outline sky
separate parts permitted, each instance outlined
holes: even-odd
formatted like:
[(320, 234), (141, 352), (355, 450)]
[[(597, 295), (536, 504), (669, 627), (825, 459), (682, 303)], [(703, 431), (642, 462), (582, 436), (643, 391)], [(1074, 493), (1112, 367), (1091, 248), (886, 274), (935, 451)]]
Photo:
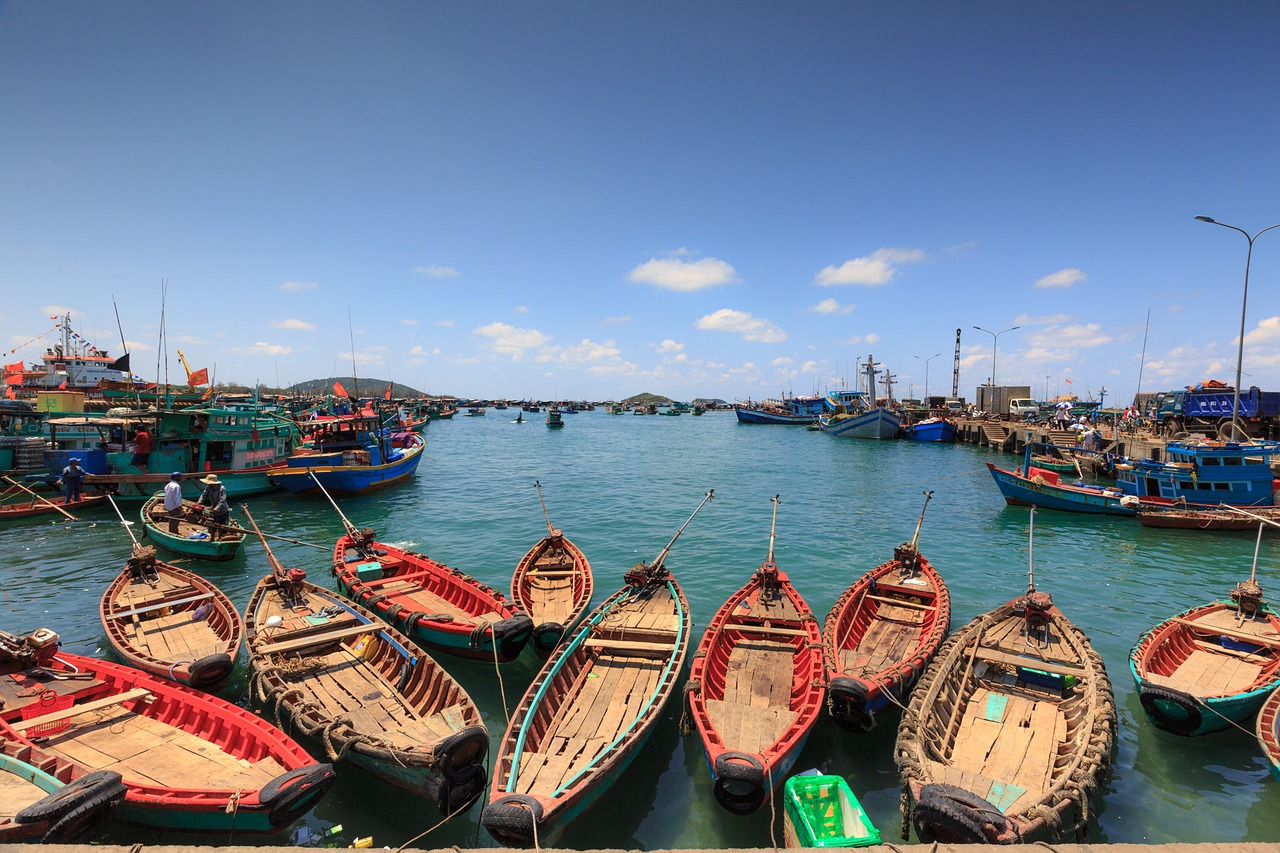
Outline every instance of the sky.
[(1136, 391), (1169, 390), (1211, 378), (1233, 383), (1244, 311), (1243, 385), (1280, 391), (1280, 229), (1257, 237), (1244, 307), (1247, 235), (1193, 218), (1203, 214), (1252, 234), (1280, 222), (1280, 112), (1269, 86), (1280, 80), (1280, 5), (1273, 2), (661, 2), (110, 2), (0, 1), (0, 343), (8, 360), (38, 361), (54, 316), (70, 310), (74, 329), (117, 356), (126, 342), (136, 374), (181, 381), (177, 351), (219, 381), (278, 386), (339, 374), (400, 383), (434, 393), (493, 398), (619, 399), (641, 392), (731, 400), (852, 388), (868, 355), (896, 378), (895, 397), (951, 394), (959, 329), (959, 394), (986, 382), (1029, 385), (1039, 399), (1067, 393), (1123, 406)]

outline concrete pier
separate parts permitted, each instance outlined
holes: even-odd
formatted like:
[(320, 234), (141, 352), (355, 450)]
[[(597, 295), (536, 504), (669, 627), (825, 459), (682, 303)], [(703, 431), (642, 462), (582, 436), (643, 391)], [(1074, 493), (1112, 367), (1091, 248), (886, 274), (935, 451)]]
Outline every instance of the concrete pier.
[[(1029, 424), (1006, 420), (962, 420), (957, 421), (957, 440), (1018, 455), (1023, 455), (1029, 436), (1032, 442), (1044, 442), (1069, 447), (1076, 446), (1076, 432), (1069, 430), (1054, 430), (1043, 424)], [(1130, 434), (1121, 432), (1117, 435), (1112, 429), (1104, 429), (1098, 450), (1108, 453), (1158, 461), (1164, 457), (1166, 439), (1143, 432)]]

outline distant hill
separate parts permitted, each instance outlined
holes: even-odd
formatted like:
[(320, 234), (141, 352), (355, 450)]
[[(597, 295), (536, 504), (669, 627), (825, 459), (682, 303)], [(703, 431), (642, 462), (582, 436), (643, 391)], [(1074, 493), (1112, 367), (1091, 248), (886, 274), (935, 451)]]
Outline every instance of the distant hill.
[(673, 401), (667, 397), (646, 392), (625, 399), (621, 401), (624, 405), (647, 405), (651, 404), (660, 405), (670, 405)]
[(388, 384), (392, 386), (392, 397), (422, 397), (422, 392), (412, 387), (382, 379), (372, 378), (355, 378), (345, 376), (308, 380), (276, 390), (263, 388), (273, 393), (294, 394), (303, 396), (333, 394), (334, 383), (340, 383), (351, 396), (370, 397), (379, 397), (385, 394)]

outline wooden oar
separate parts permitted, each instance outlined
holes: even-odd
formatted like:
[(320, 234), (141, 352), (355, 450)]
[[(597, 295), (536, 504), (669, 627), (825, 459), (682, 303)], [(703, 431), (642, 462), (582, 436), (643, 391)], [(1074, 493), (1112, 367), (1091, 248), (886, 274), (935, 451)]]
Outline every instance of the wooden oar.
[(540, 481), (535, 480), (535, 485), (544, 514), (546, 520), (548, 531), (550, 536), (555, 536), (557, 532), (553, 526), (549, 519), (549, 515), (546, 509), (541, 490)]
[(670, 541), (662, 550), (656, 559), (646, 567), (646, 574), (653, 578), (665, 569), (663, 564), (672, 546), (704, 505), (714, 497), (714, 489), (710, 489), (706, 493), (703, 500), (679, 529)]
[(1248, 516), (1262, 523), (1268, 524), (1273, 526), (1280, 527), (1280, 523), (1268, 518), (1248, 511), (1237, 506), (1223, 504), (1223, 508)]
[[(326, 546), (320, 545), (278, 535), (265, 533), (259, 530), (257, 534), (264, 537), (299, 545), (325, 550), (331, 550)], [(232, 526), (200, 522), (201, 526), (206, 526), (212, 529), (217, 529), (223, 532), (242, 534), (246, 532), (244, 528)]]
[(355, 541), (357, 537), (358, 531), (354, 524), (344, 515), (332, 497), (312, 471), (308, 468), (307, 472), (316, 485), (328, 500), (331, 505), (342, 521), (347, 534)]
[(287, 571), (275, 556), (267, 542), (266, 538), (250, 514), (247, 505), (242, 504), (241, 509), (250, 523), (254, 531), (259, 537), (264, 547), (272, 572), (278, 583), (282, 584), (287, 583)]
[(108, 499), (120, 520), (120, 522), (124, 527), (128, 533), (133, 543), (135, 553), (141, 546), (137, 539), (130, 529), (131, 523), (125, 520), (118, 506), (112, 497), (108, 494)]
[(62, 513), (66, 517), (73, 520), (77, 520), (75, 516), (65, 510), (54, 503), (39, 495), (30, 489), (4, 475), (4, 480), (33, 496), (37, 500), (50, 506)]

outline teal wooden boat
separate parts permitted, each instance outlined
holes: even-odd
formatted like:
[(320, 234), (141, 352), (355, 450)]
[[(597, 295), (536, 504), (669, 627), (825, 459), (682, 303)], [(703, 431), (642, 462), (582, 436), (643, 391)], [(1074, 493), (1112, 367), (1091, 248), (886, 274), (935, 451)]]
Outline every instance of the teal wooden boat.
[(193, 501), (184, 501), (183, 508), (179, 513), (178, 533), (170, 533), (168, 529), (168, 515), (163, 507), (163, 493), (159, 493), (146, 501), (139, 512), (146, 536), (154, 544), (168, 551), (197, 559), (216, 561), (225, 561), (233, 559), (242, 547), (245, 533), (235, 521), (229, 521), (229, 526), (219, 530), (212, 530), (204, 522), (191, 520), (198, 517), (199, 508)]

